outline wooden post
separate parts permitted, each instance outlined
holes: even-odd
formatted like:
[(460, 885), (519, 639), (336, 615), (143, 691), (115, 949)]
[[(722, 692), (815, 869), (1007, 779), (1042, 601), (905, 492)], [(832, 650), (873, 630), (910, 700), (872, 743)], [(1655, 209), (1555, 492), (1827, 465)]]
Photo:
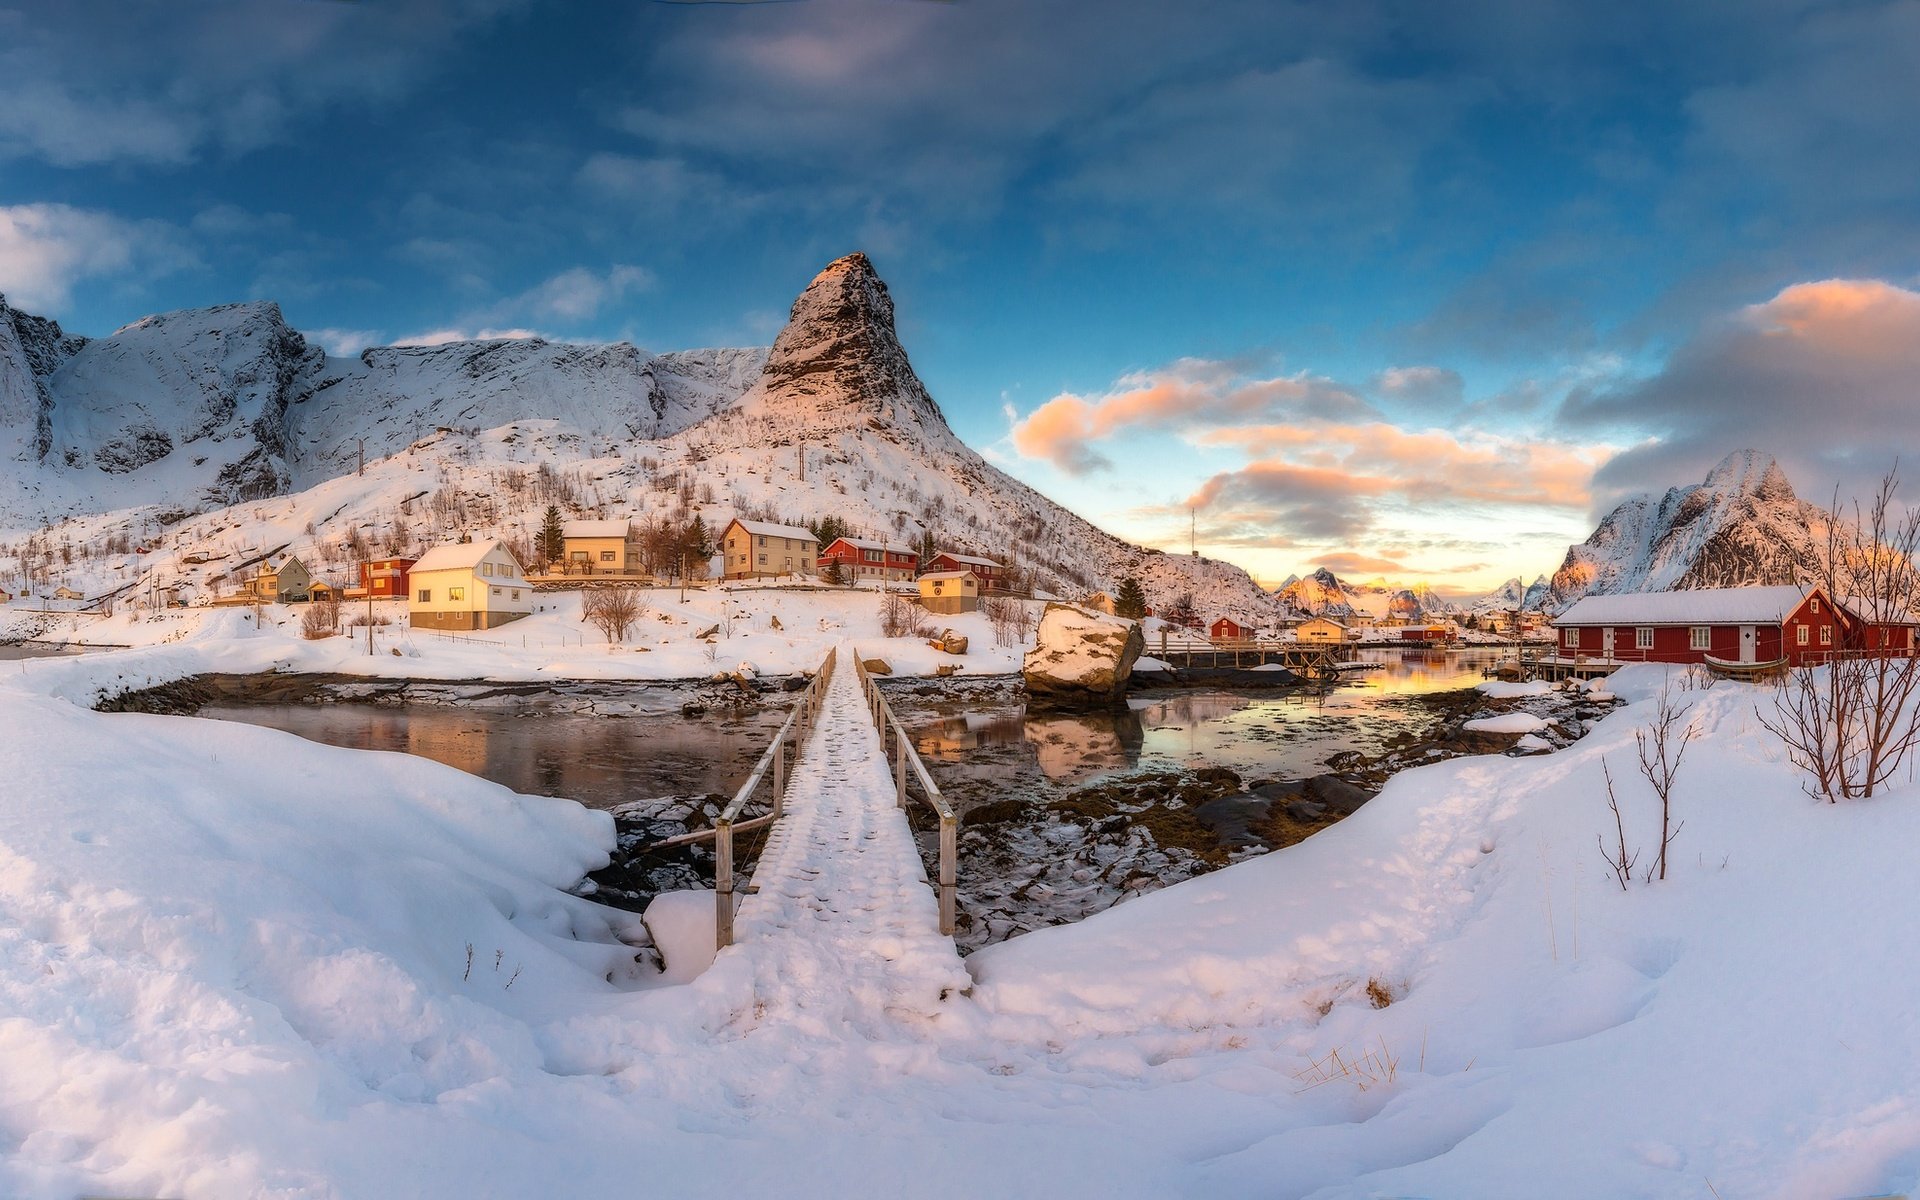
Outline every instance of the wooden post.
[(716, 826), (716, 951), (732, 945), (734, 936), (733, 879), (734, 869), (732, 835), (732, 821), (722, 818)]
[(904, 731), (896, 726), (895, 735), (895, 755), (894, 770), (897, 808), (906, 808), (906, 790), (907, 756), (909, 752)]
[(775, 742), (773, 761), (773, 793), (777, 805), (784, 799), (785, 777), (786, 739), (782, 738)]
[(939, 900), (940, 933), (951, 937), (955, 930), (957, 835), (957, 819), (950, 815), (941, 817), (940, 831)]

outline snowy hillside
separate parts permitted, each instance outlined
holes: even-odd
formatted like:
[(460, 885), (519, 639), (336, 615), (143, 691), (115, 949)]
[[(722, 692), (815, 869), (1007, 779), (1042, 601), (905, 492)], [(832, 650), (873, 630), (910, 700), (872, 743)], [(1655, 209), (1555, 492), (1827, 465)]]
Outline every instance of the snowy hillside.
[(524, 546), (550, 502), (571, 514), (636, 519), (699, 514), (713, 531), (735, 514), (800, 523), (838, 515), (860, 533), (906, 540), (930, 531), (943, 546), (1020, 563), (1042, 587), (1069, 594), (1113, 589), (1122, 576), (1138, 575), (1154, 604), (1191, 589), (1202, 611), (1273, 612), (1275, 603), (1244, 571), (1223, 563), (1146, 551), (1108, 535), (992, 466), (953, 435), (896, 337), (891, 295), (863, 254), (834, 261), (802, 292), (772, 350), (705, 350), (652, 356), (629, 345), (557, 345), (534, 339), (368, 349), (356, 359), (329, 358), (284, 323), (276, 305), (262, 303), (164, 314), (92, 342), (66, 337), (56, 326), (0, 306), (0, 447), (8, 456), (0, 501), (0, 578), (100, 591), (176, 581), (202, 593), (259, 555), (284, 551), (342, 569), (353, 557), (347, 541), (404, 552), (455, 532), (498, 533)]
[(1658, 498), (1650, 494), (1632, 497), (1614, 509), (1583, 544), (1572, 546), (1552, 580), (1549, 604), (1557, 610), (1586, 595), (1797, 582), (1800, 572), (1815, 561), (1813, 531), (1823, 523), (1821, 509), (1799, 499), (1773, 457), (1762, 452), (1742, 449), (1725, 457), (1700, 484), (1672, 488)]

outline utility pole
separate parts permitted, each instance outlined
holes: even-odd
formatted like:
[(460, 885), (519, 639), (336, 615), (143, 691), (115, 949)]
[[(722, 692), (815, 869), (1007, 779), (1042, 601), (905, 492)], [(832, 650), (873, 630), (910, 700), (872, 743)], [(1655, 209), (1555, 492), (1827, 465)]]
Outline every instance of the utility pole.
[(367, 639), (369, 656), (374, 656), (374, 607), (372, 591), (369, 580), (367, 601), (368, 605), (367, 620)]
[(1197, 509), (1190, 507), (1190, 554), (1192, 558), (1198, 559), (1197, 546)]

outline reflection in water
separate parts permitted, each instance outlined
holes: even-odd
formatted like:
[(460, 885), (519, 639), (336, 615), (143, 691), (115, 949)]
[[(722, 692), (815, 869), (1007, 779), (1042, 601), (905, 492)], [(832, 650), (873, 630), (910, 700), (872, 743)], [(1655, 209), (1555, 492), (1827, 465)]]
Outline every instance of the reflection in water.
[(200, 716), (268, 726), (338, 747), (405, 752), (425, 757), (527, 794), (567, 797), (594, 808), (611, 808), (630, 801), (669, 795), (732, 794), (745, 780), (786, 713), (776, 706), (759, 713), (688, 718), (676, 714), (627, 717), (546, 713), (531, 715), (427, 706), (396, 707), (335, 703), (313, 704), (214, 705), (200, 709)]
[(1473, 686), (1504, 653), (1498, 650), (1425, 650), (1363, 650), (1358, 661), (1380, 664), (1333, 688), (1262, 692), (1160, 690), (1130, 698), (1128, 710), (1117, 713), (1025, 713), (1017, 705), (957, 712), (937, 701), (918, 713), (909, 697), (895, 701), (923, 756), (959, 787), (962, 796), (975, 800), (991, 798), (1029, 769), (1053, 783), (1073, 785), (1128, 770), (1224, 766), (1247, 778), (1300, 777), (1322, 772), (1331, 756), (1350, 750), (1376, 756), (1396, 734), (1423, 731), (1432, 719), (1427, 709), (1405, 703), (1406, 697)]

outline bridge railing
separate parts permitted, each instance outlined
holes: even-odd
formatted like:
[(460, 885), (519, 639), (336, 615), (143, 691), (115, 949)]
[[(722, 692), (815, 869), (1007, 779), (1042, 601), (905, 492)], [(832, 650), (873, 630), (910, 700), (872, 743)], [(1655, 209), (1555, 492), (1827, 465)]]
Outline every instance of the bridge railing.
[(880, 733), (884, 752), (890, 736), (892, 744), (892, 761), (897, 806), (905, 810), (909, 792), (909, 775), (918, 783), (923, 799), (938, 817), (939, 857), (937, 889), (938, 893), (940, 932), (950, 937), (955, 932), (957, 877), (957, 843), (958, 823), (951, 805), (942, 794), (878, 686), (856, 654), (854, 664), (871, 719)]
[[(830, 650), (751, 773), (716, 819), (713, 829), (696, 831), (651, 844), (650, 850), (714, 840), (716, 863), (716, 949), (726, 949), (734, 940), (735, 893), (734, 836), (770, 825), (782, 817), (790, 751), (796, 755), (816, 720), (837, 660), (837, 649)], [(742, 821), (741, 814), (763, 785), (770, 782), (772, 807), (768, 813)]]

